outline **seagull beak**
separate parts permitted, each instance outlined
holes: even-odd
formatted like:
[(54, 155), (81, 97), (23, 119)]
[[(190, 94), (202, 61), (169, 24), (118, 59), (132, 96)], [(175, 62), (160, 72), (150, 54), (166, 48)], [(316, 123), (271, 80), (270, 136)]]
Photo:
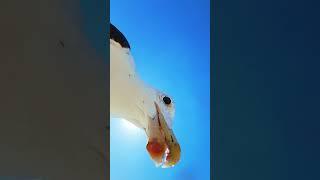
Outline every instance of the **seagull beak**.
[(149, 140), (148, 139), (147, 149), (150, 155), (153, 160), (158, 166), (160, 165), (164, 168), (172, 167), (179, 162), (180, 158), (180, 153), (181, 151), (180, 146), (174, 134), (172, 129), (170, 128), (169, 127), (165, 118), (170, 118), (166, 113), (161, 111), (161, 109), (157, 103), (155, 103), (155, 105), (157, 113), (156, 117), (155, 117), (149, 121), (149, 123), (147, 133)]

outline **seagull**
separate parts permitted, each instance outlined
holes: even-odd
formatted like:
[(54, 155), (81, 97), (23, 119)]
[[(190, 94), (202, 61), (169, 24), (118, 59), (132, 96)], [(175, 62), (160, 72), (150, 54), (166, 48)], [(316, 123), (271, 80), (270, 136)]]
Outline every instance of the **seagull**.
[(147, 136), (147, 143), (146, 148), (151, 158), (156, 165), (165, 168), (172, 167), (178, 163), (180, 159), (180, 146), (172, 129), (174, 115), (175, 113), (175, 105), (173, 99), (168, 95), (160, 91), (145, 83), (139, 76), (136, 71), (133, 57), (131, 53), (131, 48), (129, 43), (126, 38), (114, 25), (110, 24), (110, 97), (110, 113), (111, 117), (125, 119), (144, 131)]

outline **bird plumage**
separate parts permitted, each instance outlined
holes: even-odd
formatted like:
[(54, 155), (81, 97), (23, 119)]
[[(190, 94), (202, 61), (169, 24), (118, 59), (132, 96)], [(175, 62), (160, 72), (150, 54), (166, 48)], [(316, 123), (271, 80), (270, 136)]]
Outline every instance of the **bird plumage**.
[(163, 164), (163, 167), (170, 167), (176, 164), (180, 158), (180, 147), (172, 131), (172, 121), (174, 114), (174, 104), (173, 100), (163, 93), (146, 84), (139, 76), (136, 72), (133, 57), (130, 50), (130, 45), (125, 37), (115, 26), (111, 25), (110, 34), (110, 82), (111, 86), (110, 97), (110, 112), (112, 117), (122, 118), (129, 121), (138, 127), (145, 130), (148, 137), (147, 149), (151, 157), (155, 162), (157, 164)]

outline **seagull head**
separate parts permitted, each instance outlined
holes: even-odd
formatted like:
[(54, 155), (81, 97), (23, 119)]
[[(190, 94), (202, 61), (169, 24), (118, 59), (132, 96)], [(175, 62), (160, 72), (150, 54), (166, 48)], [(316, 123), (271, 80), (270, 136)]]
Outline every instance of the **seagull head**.
[(147, 124), (145, 130), (148, 137), (148, 142), (146, 148), (150, 156), (157, 165), (165, 168), (174, 166), (180, 159), (180, 146), (178, 142), (172, 129), (174, 115), (175, 113), (175, 105), (173, 99), (169, 96), (157, 90), (153, 89), (154, 96), (149, 96), (150, 98), (145, 102), (148, 102), (146, 107), (150, 109), (144, 111), (148, 113), (146, 119)]

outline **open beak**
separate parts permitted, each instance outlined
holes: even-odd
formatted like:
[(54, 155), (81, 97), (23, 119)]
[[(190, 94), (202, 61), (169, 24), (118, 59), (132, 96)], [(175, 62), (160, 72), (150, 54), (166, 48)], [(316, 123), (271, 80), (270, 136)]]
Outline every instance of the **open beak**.
[(148, 129), (147, 128), (148, 142), (147, 147), (146, 147), (151, 157), (156, 164), (156, 165), (160, 166), (164, 168), (172, 167), (179, 162), (180, 158), (180, 153), (181, 151), (180, 146), (174, 134), (172, 129), (170, 128), (169, 127), (165, 118), (171, 118), (167, 115), (163, 115), (166, 114), (162, 112), (161, 109), (157, 103), (155, 103), (157, 114), (154, 118), (149, 120)]

